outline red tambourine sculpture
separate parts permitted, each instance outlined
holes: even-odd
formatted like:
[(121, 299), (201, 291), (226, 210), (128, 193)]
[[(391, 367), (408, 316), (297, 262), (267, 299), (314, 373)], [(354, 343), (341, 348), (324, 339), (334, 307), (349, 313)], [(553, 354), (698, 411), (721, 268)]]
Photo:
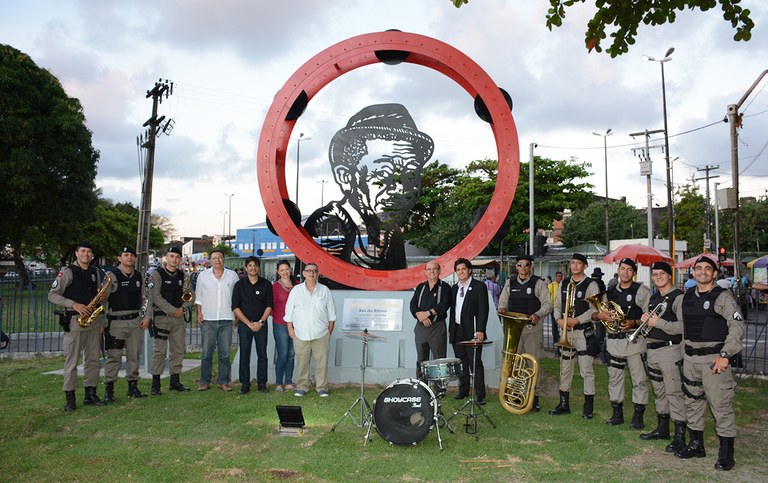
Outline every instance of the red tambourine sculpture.
[(486, 247), (504, 222), (513, 201), (519, 174), (519, 149), (517, 133), (511, 111), (511, 101), (482, 68), (460, 51), (436, 39), (416, 34), (397, 31), (387, 31), (356, 36), (329, 47), (312, 58), (293, 74), (277, 94), (267, 114), (259, 141), (257, 167), (260, 193), (269, 219), (275, 231), (300, 259), (317, 263), (323, 275), (341, 284), (366, 290), (396, 290), (411, 289), (424, 279), (424, 265), (400, 270), (372, 270), (343, 261), (323, 250), (301, 226), (297, 226), (286, 208), (284, 201), (289, 199), (285, 176), (287, 146), (295, 124), (312, 98), (324, 87), (337, 78), (358, 68), (376, 63), (397, 64), (403, 62), (420, 65), (440, 72), (459, 84), (470, 96), (480, 117), (490, 124), (498, 150), (498, 178), (492, 199), (484, 214), (471, 233), (450, 250), (436, 259), (441, 266), (452, 270), (454, 261), (461, 257), (472, 259)]

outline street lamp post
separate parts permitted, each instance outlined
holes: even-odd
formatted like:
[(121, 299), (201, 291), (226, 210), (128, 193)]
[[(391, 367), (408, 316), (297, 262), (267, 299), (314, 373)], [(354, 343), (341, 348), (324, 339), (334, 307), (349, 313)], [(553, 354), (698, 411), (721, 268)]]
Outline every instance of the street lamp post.
[(222, 239), (224, 238), (225, 234), (226, 225), (227, 213), (229, 212), (225, 211), (220, 211), (220, 212), (223, 216), (222, 235)]
[(297, 141), (296, 162), (296, 188), (295, 201), (297, 208), (299, 203), (299, 196), (298, 198), (299, 190), (300, 156), (300, 146), (302, 141), (306, 141), (311, 139), (310, 137), (304, 138), (304, 134), (303, 132), (299, 134), (299, 138), (295, 139)]
[(228, 209), (229, 217), (229, 224), (227, 234), (227, 238), (231, 238), (231, 215), (232, 211), (231, 206), (231, 201), (232, 197), (235, 195), (234, 193), (230, 194), (225, 193), (224, 195), (228, 197), (229, 199)]
[(320, 206), (323, 207), (324, 205), (324, 185), (330, 181), (324, 179), (315, 181), (321, 184), (321, 201)]
[(667, 204), (668, 226), (670, 253), (671, 258), (675, 261), (675, 235), (674, 210), (672, 194), (671, 173), (671, 167), (669, 149), (666, 96), (664, 64), (672, 60), (670, 56), (674, 51), (674, 47), (670, 47), (665, 54), (664, 58), (658, 59), (648, 56), (643, 56), (646, 60), (659, 63), (661, 67), (662, 87), (663, 114), (666, 170), (667, 196)]
[(604, 202), (605, 228), (605, 232), (606, 248), (610, 250), (609, 241), (610, 243), (609, 228), (608, 201), (608, 176), (607, 153), (607, 137), (612, 135), (612, 129), (609, 128), (604, 135), (593, 131), (593, 135), (603, 137), (604, 141), (604, 152), (605, 174), (605, 195)]

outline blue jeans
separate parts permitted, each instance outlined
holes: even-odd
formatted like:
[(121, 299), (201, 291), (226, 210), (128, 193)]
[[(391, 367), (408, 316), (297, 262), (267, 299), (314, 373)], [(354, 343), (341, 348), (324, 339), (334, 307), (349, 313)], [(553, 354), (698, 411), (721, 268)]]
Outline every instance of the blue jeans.
[(253, 342), (256, 344), (257, 362), (257, 383), (258, 387), (263, 387), (267, 385), (268, 364), (267, 353), (268, 327), (266, 324), (256, 332), (252, 331), (246, 324), (238, 323), (238, 333), (240, 350), (239, 365), (239, 380), (243, 386), (250, 386), (251, 377), (250, 372), (251, 351)]
[(215, 347), (218, 354), (218, 384), (229, 384), (230, 380), (231, 363), (230, 358), (230, 349), (232, 341), (232, 320), (221, 320), (215, 321), (203, 320), (203, 334), (201, 364), (201, 371), (200, 384), (210, 384), (212, 379), (212, 374), (213, 352)]
[(282, 324), (273, 324), (274, 337), (276, 350), (275, 371), (277, 385), (292, 384), (293, 373), (294, 369), (295, 357), (293, 342), (288, 333), (287, 326)]

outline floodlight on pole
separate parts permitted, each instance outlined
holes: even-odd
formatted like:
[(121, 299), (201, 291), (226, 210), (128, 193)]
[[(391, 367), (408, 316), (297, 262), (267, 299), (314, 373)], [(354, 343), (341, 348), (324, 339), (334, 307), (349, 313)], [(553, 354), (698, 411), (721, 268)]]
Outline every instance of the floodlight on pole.
[(607, 152), (607, 137), (613, 134), (610, 128), (603, 134), (595, 132), (591, 134), (598, 136), (603, 137), (604, 141), (604, 152), (605, 174), (605, 193), (604, 204), (605, 226), (605, 238), (606, 248), (610, 250), (609, 222), (608, 205), (608, 175)]
[(311, 139), (310, 137), (304, 138), (304, 134), (303, 132), (299, 134), (299, 138), (295, 139), (297, 141), (296, 162), (296, 182), (295, 203), (298, 208), (299, 202), (299, 184), (300, 162), (300, 146), (302, 141), (307, 141)]

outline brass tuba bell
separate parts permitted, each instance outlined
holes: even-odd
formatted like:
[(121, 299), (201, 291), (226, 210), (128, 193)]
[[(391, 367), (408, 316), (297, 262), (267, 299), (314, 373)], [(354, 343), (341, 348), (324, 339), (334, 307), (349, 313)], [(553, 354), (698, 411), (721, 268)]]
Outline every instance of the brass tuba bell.
[(504, 409), (513, 414), (525, 414), (529, 412), (533, 405), (538, 374), (538, 361), (529, 354), (518, 354), (517, 350), (523, 329), (530, 320), (530, 316), (524, 314), (502, 311), (498, 313), (502, 319), (504, 326), (504, 341), (499, 394), (499, 402)]

